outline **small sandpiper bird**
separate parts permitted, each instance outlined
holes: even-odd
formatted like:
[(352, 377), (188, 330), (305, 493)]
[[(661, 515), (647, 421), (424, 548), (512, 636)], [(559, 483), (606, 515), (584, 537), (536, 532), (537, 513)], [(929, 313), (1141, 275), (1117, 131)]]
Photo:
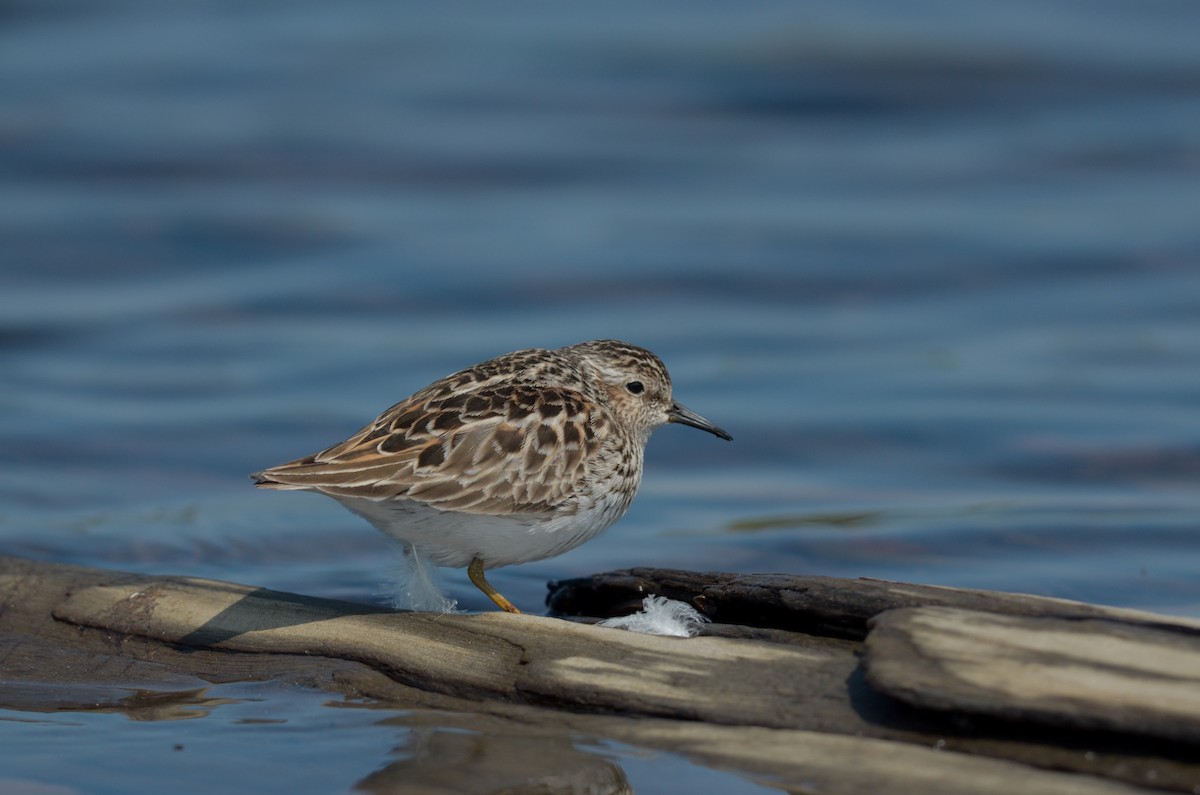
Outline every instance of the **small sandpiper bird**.
[(619, 519), (630, 506), (642, 478), (644, 446), (653, 430), (670, 422), (693, 426), (730, 441), (730, 434), (673, 400), (669, 374), (660, 359), (648, 350), (615, 340), (595, 340), (553, 350), (533, 349), (506, 354), (445, 377), (394, 406), (345, 441), (314, 454), (251, 475), (261, 488), (315, 491), (330, 496), (406, 546), (406, 551), (439, 566), (467, 567), (470, 580), (505, 612), (521, 612), (485, 580), (484, 570), (557, 556), (591, 539)]

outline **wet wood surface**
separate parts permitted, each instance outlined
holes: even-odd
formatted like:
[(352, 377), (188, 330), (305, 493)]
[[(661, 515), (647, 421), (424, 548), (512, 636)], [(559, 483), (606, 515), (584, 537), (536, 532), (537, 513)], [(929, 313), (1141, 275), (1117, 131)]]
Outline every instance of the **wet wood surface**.
[[(1154, 688), (1175, 679), (1192, 692), (1188, 672), (1200, 671), (1199, 622), (1035, 597), (858, 580), (634, 570), (553, 585), (549, 601), (556, 612), (605, 616), (654, 592), (688, 601), (718, 621), (703, 638), (661, 638), (538, 616), (414, 614), (198, 579), (144, 576), (0, 557), (0, 699), (5, 707), (35, 711), (90, 708), (154, 715), (200, 699), (210, 683), (268, 678), (410, 710), (438, 710), (429, 719), (438, 744), (484, 768), (472, 782), (509, 781), (527, 768), (596, 770), (576, 791), (624, 791), (611, 765), (580, 765), (562, 737), (583, 734), (684, 754), (707, 765), (774, 782), (781, 788), (836, 792), (1087, 792), (1200, 791), (1200, 742), (1192, 732), (1186, 697), (1174, 711)], [(1073, 651), (1071, 627), (1089, 644), (1135, 644), (1145, 660), (1122, 668), (1122, 679), (1107, 696), (1125, 721), (1065, 720), (1063, 715), (1103, 711), (1103, 694), (1086, 707), (1065, 689), (1055, 703), (1043, 669), (1037, 698), (1024, 699), (1019, 677), (1023, 631), (1051, 641), (1055, 656), (1035, 648), (1041, 663), (1078, 667), (1095, 653)], [(362, 785), (368, 792), (398, 791), (397, 781), (423, 780), (431, 791), (466, 791), (453, 781), (463, 767), (446, 764), (420, 770), (384, 770)], [(982, 660), (1006, 660), (1005, 678), (963, 675), (977, 662), (958, 658), (979, 647)], [(446, 726), (472, 729), (471, 748), (437, 730)], [(905, 654), (924, 670), (905, 673)], [(950, 630), (958, 645), (937, 642)]]

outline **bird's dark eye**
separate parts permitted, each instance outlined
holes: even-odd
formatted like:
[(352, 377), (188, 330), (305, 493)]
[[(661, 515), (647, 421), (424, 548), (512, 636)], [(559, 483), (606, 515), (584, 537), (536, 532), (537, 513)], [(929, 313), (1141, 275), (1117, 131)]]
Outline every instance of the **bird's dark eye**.
[(642, 382), (638, 381), (632, 381), (627, 384), (628, 391), (633, 394), (641, 394), (645, 388)]

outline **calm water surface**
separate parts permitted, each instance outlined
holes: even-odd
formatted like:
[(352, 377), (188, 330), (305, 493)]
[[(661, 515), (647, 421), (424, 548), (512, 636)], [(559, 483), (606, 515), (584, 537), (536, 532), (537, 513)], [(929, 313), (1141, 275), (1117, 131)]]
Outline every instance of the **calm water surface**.
[[(495, 572), (491, 581), (522, 608), (540, 610), (547, 580), (636, 565), (874, 577), (1030, 592), (1200, 616), (1200, 88), (1199, 7), (1190, 2), (1017, 2), (989, 8), (947, 2), (643, 5), (416, 8), (364, 0), (344, 5), (124, 2), (7, 5), (1, 37), (0, 115), (0, 552), (120, 569), (200, 575), (365, 602), (386, 602), (390, 547), (372, 528), (322, 497), (254, 491), (245, 474), (340, 441), (393, 402), (445, 373), (509, 350), (615, 336), (655, 349), (672, 370), (679, 399), (734, 433), (732, 445), (679, 427), (660, 430), (649, 447), (643, 492), (625, 519), (597, 540), (562, 557)], [(278, 774), (304, 752), (338, 759), (326, 778), (277, 779), (281, 791), (349, 789), (403, 757), (413, 730), (369, 710), (332, 709), (318, 696), (258, 684), (183, 721), (137, 722), (117, 714), (0, 712), (5, 775), (87, 791), (152, 791), (185, 758), (199, 790), (216, 759), (236, 759), (251, 733)], [(759, 792), (759, 784), (595, 738), (567, 738), (570, 749), (621, 769), (638, 792), (671, 792), (678, 781)], [(33, 751), (51, 737), (69, 737), (79, 756), (64, 767)], [(490, 608), (459, 571), (443, 581), (468, 609)], [(227, 774), (271, 792), (251, 771), (230, 761)]]

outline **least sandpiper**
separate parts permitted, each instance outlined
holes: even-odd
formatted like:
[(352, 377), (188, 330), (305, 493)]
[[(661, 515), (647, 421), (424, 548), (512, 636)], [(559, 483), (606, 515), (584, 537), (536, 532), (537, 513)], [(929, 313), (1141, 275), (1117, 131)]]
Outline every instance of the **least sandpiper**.
[(483, 570), (556, 556), (586, 542), (619, 519), (631, 504), (642, 478), (644, 446), (653, 430), (669, 422), (693, 426), (730, 441), (730, 434), (673, 400), (670, 376), (660, 359), (648, 350), (616, 340), (595, 340), (557, 349), (529, 349), (503, 355), (445, 377), (395, 405), (350, 438), (325, 450), (251, 475), (260, 488), (313, 491), (330, 496), (436, 566), (467, 567), (470, 580), (506, 612), (521, 612), (486, 581)]

